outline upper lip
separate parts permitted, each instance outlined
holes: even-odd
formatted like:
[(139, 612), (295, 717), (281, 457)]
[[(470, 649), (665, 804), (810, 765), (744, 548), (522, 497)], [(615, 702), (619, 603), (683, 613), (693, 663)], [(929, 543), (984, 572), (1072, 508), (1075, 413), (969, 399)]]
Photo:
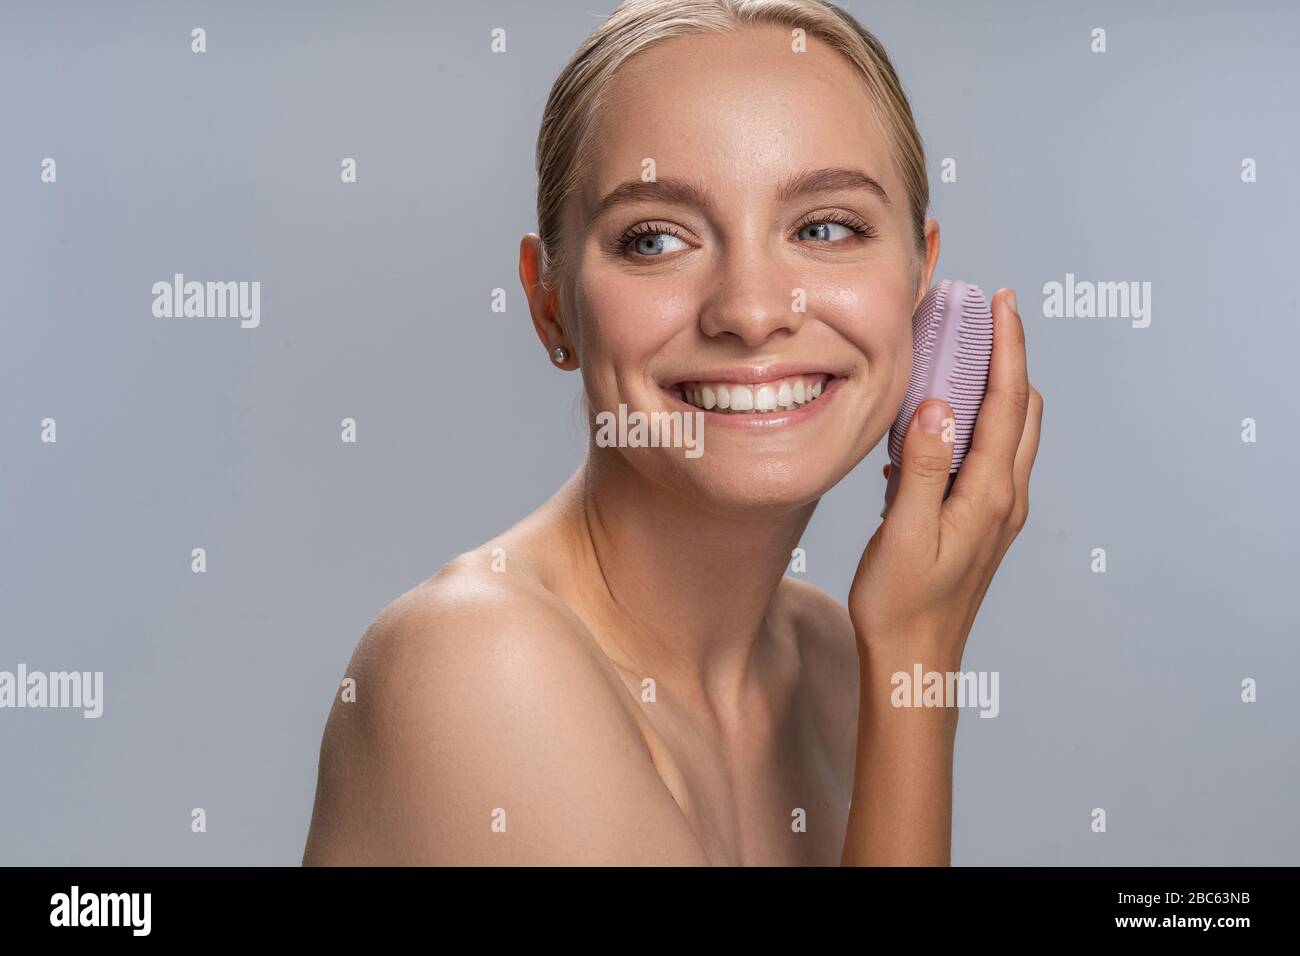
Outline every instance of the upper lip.
[(674, 377), (665, 384), (670, 387), (688, 383), (724, 383), (750, 385), (803, 375), (825, 375), (832, 378), (841, 377), (839, 374), (823, 366), (797, 363), (775, 363), (764, 365), (738, 366), (710, 369)]

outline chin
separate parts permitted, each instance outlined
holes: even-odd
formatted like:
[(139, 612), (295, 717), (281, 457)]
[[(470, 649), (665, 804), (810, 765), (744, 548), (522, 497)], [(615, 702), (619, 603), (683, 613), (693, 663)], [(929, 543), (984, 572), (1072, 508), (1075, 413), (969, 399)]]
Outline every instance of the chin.
[(673, 463), (670, 474), (663, 478), (678, 493), (711, 513), (738, 518), (751, 518), (757, 514), (782, 514), (812, 505), (851, 469), (852, 463), (834, 463), (824, 460), (824, 456), (803, 454), (746, 456), (725, 453), (720, 450), (711, 457), (707, 454), (697, 461), (680, 461)]

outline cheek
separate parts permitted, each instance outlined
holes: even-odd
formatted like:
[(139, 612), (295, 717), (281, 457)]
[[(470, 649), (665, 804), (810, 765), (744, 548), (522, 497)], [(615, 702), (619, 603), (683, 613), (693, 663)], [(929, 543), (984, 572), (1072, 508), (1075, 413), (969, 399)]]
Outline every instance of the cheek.
[(584, 364), (617, 368), (635, 365), (643, 367), (669, 340), (694, 322), (694, 304), (689, 292), (662, 283), (655, 283), (622, 274), (606, 274), (579, 282), (576, 295), (577, 312), (580, 318)]
[(888, 379), (891, 367), (901, 361), (909, 361), (911, 346), (911, 292), (905, 276), (864, 278), (856, 281), (825, 286), (809, 300), (809, 310), (853, 345), (868, 359), (870, 377)]

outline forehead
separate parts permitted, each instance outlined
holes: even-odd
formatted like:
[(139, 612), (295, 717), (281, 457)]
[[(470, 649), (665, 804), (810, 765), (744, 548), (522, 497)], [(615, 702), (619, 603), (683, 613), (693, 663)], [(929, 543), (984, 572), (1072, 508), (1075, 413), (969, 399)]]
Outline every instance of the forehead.
[(608, 82), (601, 110), (594, 120), (581, 200), (588, 209), (617, 184), (641, 177), (644, 159), (654, 159), (657, 174), (686, 176), (699, 180), (720, 196), (773, 185), (799, 169), (836, 166), (864, 169), (884, 185), (897, 207), (902, 205), (902, 184), (890, 158), (890, 145), (876, 109), (858, 72), (847, 58), (809, 35), (804, 52), (794, 52), (789, 28), (766, 24), (743, 27), (735, 34), (700, 34), (663, 41), (630, 58)]

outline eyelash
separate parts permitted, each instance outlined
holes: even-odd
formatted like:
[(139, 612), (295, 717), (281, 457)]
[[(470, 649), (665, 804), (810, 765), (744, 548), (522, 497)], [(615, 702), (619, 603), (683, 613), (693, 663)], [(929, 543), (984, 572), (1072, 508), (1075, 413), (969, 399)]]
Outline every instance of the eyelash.
[(618, 251), (626, 253), (637, 239), (644, 235), (669, 235), (686, 242), (686, 237), (682, 235), (672, 227), (667, 225), (657, 225), (652, 222), (645, 222), (634, 226), (625, 231), (616, 241)]
[(807, 217), (796, 226), (796, 233), (809, 225), (828, 223), (835, 223), (850, 229), (860, 237), (868, 239), (878, 238), (878, 232), (871, 224), (841, 211), (836, 211), (824, 214), (813, 214)]
[[(796, 234), (809, 225), (829, 223), (839, 224), (853, 231), (859, 238), (874, 239), (880, 235), (872, 225), (847, 214), (838, 211), (825, 214), (808, 216), (795, 227)], [(677, 230), (666, 224), (658, 225), (652, 222), (645, 222), (629, 228), (615, 241), (618, 252), (626, 254), (638, 237), (645, 235), (669, 235), (684, 241), (688, 241)], [(818, 242), (824, 240), (804, 240)]]

